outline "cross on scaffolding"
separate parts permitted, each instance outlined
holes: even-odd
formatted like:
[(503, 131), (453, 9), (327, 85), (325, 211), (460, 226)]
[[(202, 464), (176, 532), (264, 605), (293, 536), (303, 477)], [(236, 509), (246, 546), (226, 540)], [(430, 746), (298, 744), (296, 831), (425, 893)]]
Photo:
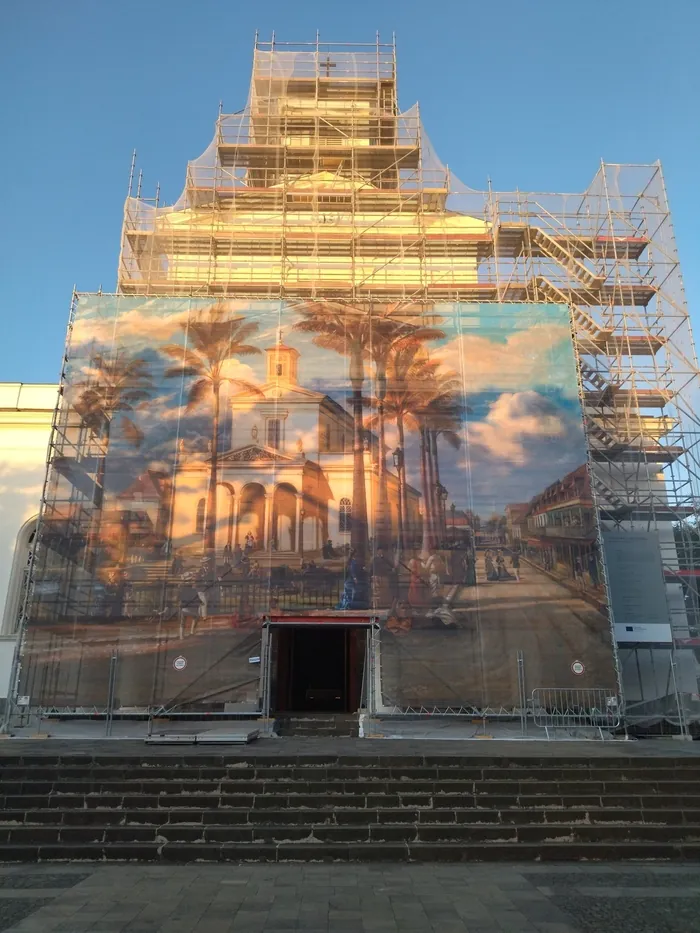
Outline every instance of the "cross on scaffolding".
[(330, 77), (330, 69), (337, 67), (336, 63), (332, 62), (328, 53), (325, 60), (322, 64), (325, 67), (326, 71), (325, 77)]

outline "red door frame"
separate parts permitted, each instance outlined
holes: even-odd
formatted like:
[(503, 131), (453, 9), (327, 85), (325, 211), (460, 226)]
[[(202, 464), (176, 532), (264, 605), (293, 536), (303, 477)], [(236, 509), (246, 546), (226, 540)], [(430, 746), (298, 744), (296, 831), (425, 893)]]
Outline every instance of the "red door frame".
[[(361, 628), (369, 632), (376, 619), (371, 615), (346, 618), (337, 616), (323, 615), (311, 617), (307, 615), (270, 615), (268, 623), (269, 628), (292, 628), (318, 626), (341, 628), (348, 630), (346, 634), (346, 660), (347, 704), (351, 711), (357, 710), (361, 700), (357, 674), (358, 666), (364, 663), (365, 658), (366, 638), (361, 640), (351, 635), (351, 630)], [(292, 672), (288, 652), (288, 648), (285, 644), (284, 652), (278, 654), (277, 698), (281, 694), (285, 696), (285, 707), (289, 701), (289, 690)], [(278, 707), (279, 703), (270, 696), (270, 703)]]

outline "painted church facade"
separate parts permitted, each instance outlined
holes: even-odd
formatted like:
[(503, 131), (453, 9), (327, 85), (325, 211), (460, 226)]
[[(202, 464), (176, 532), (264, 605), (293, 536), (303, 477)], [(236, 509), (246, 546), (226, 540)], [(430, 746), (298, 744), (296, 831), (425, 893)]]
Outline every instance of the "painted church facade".
[[(299, 381), (299, 351), (279, 341), (266, 350), (266, 378), (263, 386), (231, 395), (222, 434), (228, 442), (218, 458), (216, 551), (251, 545), (253, 551), (267, 552), (266, 560), (317, 557), (328, 543), (340, 557), (350, 540), (353, 487), (353, 420), (351, 414), (328, 395), (302, 386)], [(207, 451), (188, 451), (182, 443), (175, 479), (170, 540), (173, 553), (199, 550), (206, 521), (206, 501), (212, 461)], [(375, 436), (366, 430), (363, 445), (365, 483), (371, 536), (373, 506), (378, 500), (378, 443)], [(387, 473), (387, 493), (392, 529), (398, 527), (399, 483), (397, 475), (389, 469)], [(407, 488), (408, 519), (414, 529), (420, 527), (420, 493), (409, 484)]]

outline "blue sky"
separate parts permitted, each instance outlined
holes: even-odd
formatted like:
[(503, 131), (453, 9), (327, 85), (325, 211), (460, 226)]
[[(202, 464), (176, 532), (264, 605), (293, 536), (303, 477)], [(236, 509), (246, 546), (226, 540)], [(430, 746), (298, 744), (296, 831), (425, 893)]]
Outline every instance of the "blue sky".
[(245, 105), (255, 29), (266, 39), (274, 28), (280, 40), (312, 40), (317, 28), (327, 41), (373, 41), (377, 28), (386, 39), (397, 33), (401, 105), (405, 108), (419, 98), (424, 122), (439, 155), (468, 186), (483, 188), (489, 175), (496, 189), (578, 191), (589, 183), (601, 157), (614, 163), (663, 160), (689, 303), (700, 323), (700, 229), (694, 218), (700, 215), (700, 119), (699, 0), (588, 0), (584, 5), (551, 0), (501, 0), (496, 4), (451, 0), (432, 7), (424, 3), (335, 2), (268, 0), (263, 4), (210, 0), (121, 0), (117, 3), (81, 0), (9, 0), (3, 5), (0, 56), (3, 202), (0, 251), (4, 314), (0, 381), (54, 381), (58, 376), (71, 289), (114, 289), (122, 209), (132, 148), (137, 148), (145, 177), (144, 193), (151, 196), (159, 180), (164, 201), (175, 201), (181, 189), (186, 161), (199, 155), (209, 143), (220, 98), (229, 112)]

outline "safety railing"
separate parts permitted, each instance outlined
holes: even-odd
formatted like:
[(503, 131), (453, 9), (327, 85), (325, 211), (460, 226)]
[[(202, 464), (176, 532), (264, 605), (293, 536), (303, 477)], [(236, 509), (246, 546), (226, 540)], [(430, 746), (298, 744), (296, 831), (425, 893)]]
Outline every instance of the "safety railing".
[(608, 689), (602, 688), (534, 688), (531, 697), (532, 721), (534, 725), (545, 730), (547, 738), (555, 737), (556, 729), (576, 733), (596, 732), (602, 740), (605, 733), (618, 728), (621, 723), (621, 711), (618, 697)]
[[(420, 120), (417, 114), (409, 112), (391, 117), (392, 135), (386, 138), (376, 131), (372, 136), (348, 135), (345, 127), (333, 128), (321, 113), (316, 116), (324, 130), (320, 133), (299, 125), (301, 118), (294, 119), (289, 117), (262, 126), (248, 113), (232, 116), (223, 116), (217, 123), (217, 142), (219, 146), (239, 147), (267, 145), (277, 147), (310, 147), (341, 145), (348, 146), (392, 146), (397, 147), (418, 146), (420, 142)], [(354, 117), (357, 132), (364, 128), (356, 113)]]

